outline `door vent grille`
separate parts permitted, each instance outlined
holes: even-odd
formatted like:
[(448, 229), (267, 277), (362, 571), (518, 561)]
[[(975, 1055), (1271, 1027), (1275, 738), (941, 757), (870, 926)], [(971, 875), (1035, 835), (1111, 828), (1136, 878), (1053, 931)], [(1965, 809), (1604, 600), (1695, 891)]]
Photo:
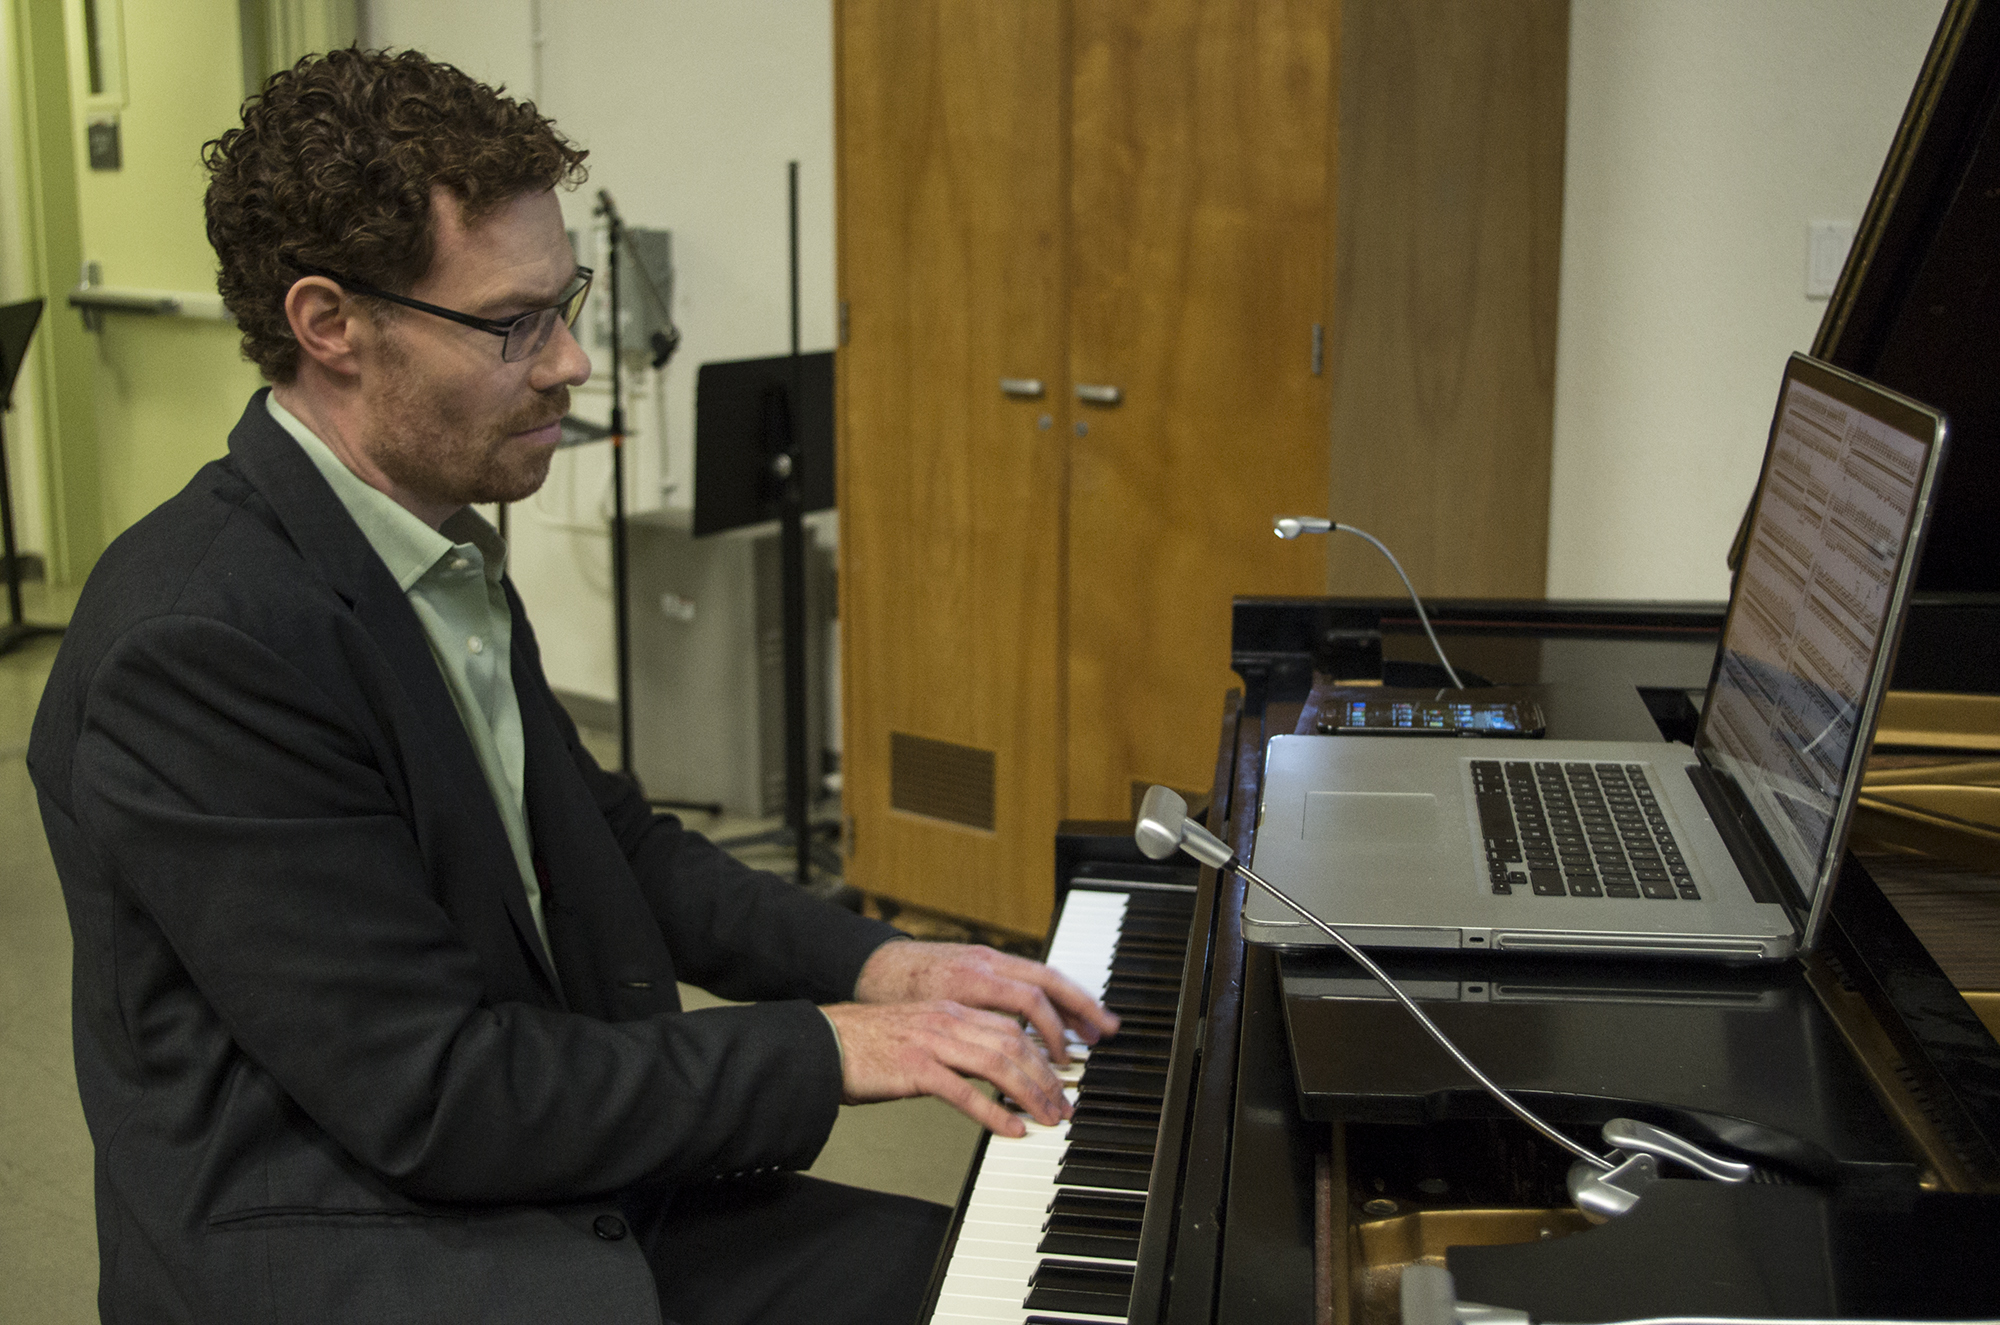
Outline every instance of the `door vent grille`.
[(893, 808), (991, 832), (995, 822), (995, 755), (992, 751), (896, 732), (891, 733), (891, 804)]

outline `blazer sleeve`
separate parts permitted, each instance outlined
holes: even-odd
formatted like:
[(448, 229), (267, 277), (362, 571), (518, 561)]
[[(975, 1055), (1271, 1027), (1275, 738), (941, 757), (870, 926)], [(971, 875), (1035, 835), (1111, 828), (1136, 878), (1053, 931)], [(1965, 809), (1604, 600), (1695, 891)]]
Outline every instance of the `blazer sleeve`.
[[(218, 1023), (148, 1024), (143, 991), (121, 991), (142, 1057), (163, 1066), (213, 1051), (224, 1035), (347, 1152), (411, 1197), (449, 1201), (544, 1202), (610, 1192), (642, 1179), (685, 1180), (764, 1166), (803, 1167), (818, 1151), (838, 1109), (838, 1051), (820, 1014), (803, 1001), (607, 1022), (523, 1002), (487, 1002), (478, 961), (431, 890), (420, 845), (364, 722), (290, 660), (232, 625), (199, 616), (158, 616), (133, 627), (108, 648), (85, 686), (66, 798), (96, 870), (146, 908)], [(662, 850), (642, 829), (641, 858)]]

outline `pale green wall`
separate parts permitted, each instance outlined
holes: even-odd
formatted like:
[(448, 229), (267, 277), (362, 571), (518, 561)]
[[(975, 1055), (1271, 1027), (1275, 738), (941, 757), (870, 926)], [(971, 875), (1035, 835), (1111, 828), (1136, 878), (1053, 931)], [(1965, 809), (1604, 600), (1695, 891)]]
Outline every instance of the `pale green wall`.
[[(106, 285), (215, 293), (215, 262), (203, 231), (201, 145), (238, 121), (242, 92), (241, 22), (237, 0), (124, 0), (123, 8), (123, 86), (96, 100), (87, 95), (81, 3), (67, 3), (73, 144), (79, 166), (87, 160), (84, 134), (90, 112), (115, 109), (120, 118), (123, 164), (119, 171), (78, 170), (83, 257), (99, 262)], [(180, 488), (202, 463), (226, 452), (226, 437), (261, 378), (240, 356), (236, 328), (221, 322), (111, 315), (94, 341), (98, 472), (103, 536), (110, 539)]]
[(17, 153), (24, 294), (41, 293), (49, 303), (35, 338), (28, 371), (35, 373), (35, 464), (15, 471), (33, 470), (41, 500), (40, 527), (52, 579), (80, 579), (103, 545), (93, 415), (92, 348), (74, 315), (62, 307), (63, 295), (75, 281), (81, 254), (62, 0), (8, 0), (13, 59), (8, 71), (19, 130)]

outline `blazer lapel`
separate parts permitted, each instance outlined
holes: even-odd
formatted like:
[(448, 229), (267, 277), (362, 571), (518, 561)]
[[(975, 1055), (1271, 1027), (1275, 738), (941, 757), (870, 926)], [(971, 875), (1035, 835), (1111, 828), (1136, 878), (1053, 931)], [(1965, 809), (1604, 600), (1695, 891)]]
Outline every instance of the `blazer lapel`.
[(658, 922), (632, 874), (632, 868), (575, 762), (566, 732), (567, 726), (543, 680), (533, 636), (511, 585), (507, 587), (516, 622), (512, 661), (526, 749), (526, 794), (528, 814), (545, 872), (544, 915), (571, 1010), (610, 1020), (627, 1020), (679, 1011), (675, 969)]
[(522, 947), (532, 954), (548, 993), (561, 1003), (562, 987), (536, 927), (503, 824), (475, 752), (419, 620), (401, 590), (311, 460), (270, 415), (260, 389), (229, 438), (230, 455), (247, 479), (265, 498), (303, 557), (318, 570), (377, 644), (411, 701), (420, 729), (476, 830), (477, 839), (494, 847), (477, 873), (499, 880), (499, 890)]

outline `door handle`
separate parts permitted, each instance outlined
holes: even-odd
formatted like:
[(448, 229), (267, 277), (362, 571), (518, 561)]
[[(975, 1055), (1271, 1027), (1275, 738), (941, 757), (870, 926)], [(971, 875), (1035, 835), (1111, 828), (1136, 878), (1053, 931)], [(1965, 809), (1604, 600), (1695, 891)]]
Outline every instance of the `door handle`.
[(1076, 387), (1077, 398), (1086, 403), (1104, 406), (1115, 406), (1122, 402), (1122, 391), (1118, 386), (1109, 384), (1087, 384), (1079, 383)]
[(1044, 385), (1040, 379), (1026, 378), (1002, 378), (998, 382), (1003, 395), (1016, 399), (1040, 399), (1044, 393)]

